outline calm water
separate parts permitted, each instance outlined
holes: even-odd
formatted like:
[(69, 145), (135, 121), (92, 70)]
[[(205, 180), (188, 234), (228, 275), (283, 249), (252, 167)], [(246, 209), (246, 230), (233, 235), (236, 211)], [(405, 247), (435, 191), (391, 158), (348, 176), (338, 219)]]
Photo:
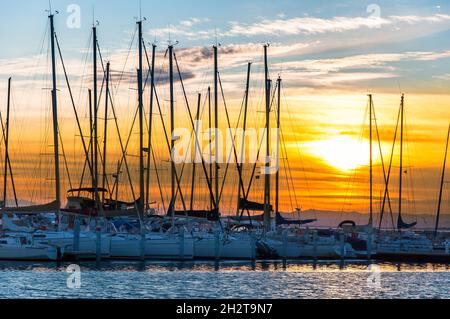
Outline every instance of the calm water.
[(0, 262), (0, 298), (179, 298), (371, 298), (450, 298), (450, 265), (406, 264), (375, 264), (359, 263), (342, 265), (338, 263), (319, 263), (315, 265), (306, 263), (257, 263), (223, 262), (218, 264), (201, 262), (183, 263), (130, 263), (120, 262), (96, 264), (81, 263), (81, 289), (68, 289), (67, 280), (69, 275), (66, 271), (69, 264), (33, 263), (10, 263)]

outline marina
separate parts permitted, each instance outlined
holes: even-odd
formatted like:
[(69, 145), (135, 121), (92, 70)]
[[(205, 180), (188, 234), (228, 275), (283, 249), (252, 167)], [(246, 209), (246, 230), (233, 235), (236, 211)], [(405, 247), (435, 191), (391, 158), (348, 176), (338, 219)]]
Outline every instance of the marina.
[[(287, 0), (283, 11), (274, 4), (244, 0), (244, 4), (202, 4), (206, 12), (185, 5), (138, 3), (138, 8), (97, 0), (98, 8), (87, 9), (89, 0), (63, 8), (62, 1), (49, 1), (39, 13), (34, 5), (23, 12), (26, 25), (16, 11), (25, 6), (13, 6), (18, 22), (1, 12), (10, 29), (0, 63), (0, 299), (445, 299), (450, 297), (450, 199), (449, 164), (450, 128), (448, 84), (450, 50), (442, 39), (450, 30), (450, 17), (443, 6), (417, 4), (417, 15), (412, 15), (412, 6), (370, 5), (362, 14), (352, 5), (315, 5)], [(180, 303), (180, 313), (212, 316), (211, 308)], [(249, 19), (241, 20), (236, 14), (243, 6)], [(309, 7), (308, 14), (297, 8)], [(339, 11), (330, 18), (330, 9)]]
[[(250, 199), (254, 192), (258, 163), (254, 164), (248, 182), (244, 177), (245, 152), (241, 150), (240, 156), (236, 144), (241, 143), (242, 149), (246, 149), (245, 134), (240, 141), (235, 135), (229, 155), (236, 162), (227, 162), (224, 177), (219, 174), (219, 152), (210, 150), (208, 163), (199, 138), (199, 128), (194, 124), (200, 120), (202, 96), (199, 92), (195, 121), (184, 85), (182, 72), (172, 42), (167, 47), (169, 88), (170, 130), (175, 131), (175, 85), (179, 84), (186, 103), (191, 132), (189, 141), (194, 145), (193, 154), (196, 160), (192, 165), (189, 208), (186, 201), (187, 190), (181, 184), (186, 162), (179, 168), (174, 157), (176, 137), (169, 140), (158, 97), (155, 77), (156, 45), (152, 46), (151, 56), (147, 51), (143, 31), (144, 18), (137, 21), (137, 104), (139, 176), (138, 193), (133, 192), (133, 202), (124, 202), (119, 199), (119, 173), (115, 174), (115, 181), (110, 180), (106, 172), (108, 118), (114, 103), (111, 93), (111, 63), (103, 60), (95, 22), (92, 28), (92, 72), (93, 87), (89, 89), (89, 133), (83, 131), (73, 97), (70, 82), (54, 23), (55, 15), (50, 9), (48, 25), (52, 75), (52, 113), (55, 189), (54, 202), (21, 208), (12, 182), (16, 207), (4, 206), (0, 242), (0, 259), (33, 261), (100, 260), (246, 260), (329, 259), (352, 260), (360, 259), (386, 261), (392, 260), (434, 262), (450, 262), (450, 232), (442, 231), (439, 226), (445, 178), (450, 131), (449, 125), (434, 233), (413, 232), (417, 222), (407, 224), (402, 216), (406, 96), (402, 95), (388, 168), (380, 146), (379, 150), (385, 187), (379, 218), (379, 228), (375, 224), (375, 212), (373, 191), (375, 143), (380, 143), (373, 94), (368, 94), (369, 141), (370, 148), (369, 177), (369, 212), (367, 225), (357, 225), (354, 221), (344, 220), (335, 228), (311, 228), (310, 224), (317, 222), (320, 216), (315, 219), (301, 219), (302, 210), (296, 207), (293, 214), (283, 215), (280, 209), (280, 182), (286, 176), (291, 200), (298, 204), (288, 161), (280, 159), (285, 148), (281, 118), (282, 111), (282, 75), (273, 83), (270, 77), (269, 44), (262, 46), (264, 66), (265, 133), (259, 143), (258, 158), (263, 151), (266, 159), (271, 158), (271, 128), (276, 127), (276, 169), (274, 173), (269, 160), (262, 166), (264, 203), (255, 202)], [(71, 99), (80, 140), (84, 150), (85, 164), (79, 188), (68, 189), (67, 205), (63, 207), (61, 183), (61, 156), (69, 172), (67, 164), (58, 127), (57, 63), (61, 64), (67, 88)], [(170, 176), (170, 201), (166, 212), (153, 208), (150, 199), (155, 197), (150, 190), (151, 151), (154, 145), (146, 145), (144, 137), (148, 135), (148, 142), (152, 141), (152, 128), (157, 120), (154, 116), (155, 101), (158, 107), (168, 150), (171, 155)], [(213, 87), (208, 87), (206, 103), (209, 107), (210, 130), (214, 116), (215, 126), (219, 128), (218, 113), (225, 111), (229, 131), (238, 129), (231, 124), (220, 76), (219, 46), (212, 47)], [(393, 229), (382, 229), (383, 217), (389, 212), (393, 219), (391, 174), (396, 143), (399, 143), (398, 221)], [(237, 215), (223, 214), (221, 208), (222, 194), (228, 172), (233, 166), (237, 176)], [(11, 78), (8, 79), (7, 122), (2, 124), (5, 147), (3, 204), (7, 203), (8, 178), (14, 178), (8, 149), (9, 145)], [(196, 168), (203, 174), (203, 181), (209, 201), (208, 210), (194, 210), (197, 185)], [(242, 109), (244, 113), (242, 129), (246, 129), (249, 106), (252, 63), (248, 63), (247, 78)], [(136, 189), (127, 162), (128, 142), (124, 149), (120, 131), (117, 131), (122, 152), (117, 172), (125, 168), (131, 189)], [(103, 150), (99, 144), (99, 111), (103, 90), (105, 116)], [(145, 124), (144, 104), (151, 104), (146, 131)], [(144, 88), (150, 86), (149, 102), (144, 100)], [(223, 100), (224, 110), (219, 110), (219, 94)], [(276, 124), (272, 123), (271, 112), (276, 114)], [(215, 138), (215, 149), (219, 148), (219, 139)], [(103, 79), (99, 88), (99, 77)], [(286, 167), (281, 169), (282, 160)], [(148, 70), (145, 78), (144, 67)], [(163, 190), (158, 183), (161, 195)]]

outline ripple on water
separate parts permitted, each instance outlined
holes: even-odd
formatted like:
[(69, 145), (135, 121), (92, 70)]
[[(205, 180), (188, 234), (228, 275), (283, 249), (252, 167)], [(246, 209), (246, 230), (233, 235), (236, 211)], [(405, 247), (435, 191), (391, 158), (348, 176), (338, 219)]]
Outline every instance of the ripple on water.
[(265, 262), (261, 263), (225, 262), (217, 264), (213, 262), (165, 263), (150, 262), (146, 263), (110, 262), (99, 265), (81, 262), (82, 274), (82, 288), (74, 290), (68, 288), (66, 268), (69, 264), (24, 263), (0, 263), (0, 298), (108, 298), (127, 299), (154, 298), (158, 299), (173, 298), (290, 298), (307, 298), (311, 299), (324, 298), (449, 298), (450, 276), (448, 265), (411, 264), (399, 264), (381, 263), (376, 265), (380, 271), (378, 287), (367, 283), (371, 274), (366, 263), (343, 264), (328, 262), (315, 264), (295, 262), (286, 264)]

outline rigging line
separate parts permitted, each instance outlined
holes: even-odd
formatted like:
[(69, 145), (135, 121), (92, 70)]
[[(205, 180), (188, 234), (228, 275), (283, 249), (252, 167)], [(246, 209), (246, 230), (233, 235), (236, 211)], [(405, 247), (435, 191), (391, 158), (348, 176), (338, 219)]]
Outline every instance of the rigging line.
[(91, 175), (93, 174), (92, 163), (90, 163), (89, 154), (84, 137), (83, 132), (77, 110), (75, 104), (73, 96), (72, 91), (68, 77), (64, 61), (57, 36), (55, 32), (55, 38), (59, 54), (63, 68), (66, 82), (71, 100), (72, 107), (74, 112), (77, 124), (78, 129), (82, 143), (87, 163), (88, 163), (89, 168)]
[(60, 141), (62, 154), (61, 154), (63, 158), (66, 169), (66, 175), (67, 173), (70, 189), (73, 189), (72, 184), (72, 180), (71, 180), (69, 168), (66, 155), (64, 146), (62, 136), (59, 125), (58, 126), (58, 133)]
[[(287, 164), (287, 168), (288, 174), (285, 174), (287, 178), (287, 182), (289, 183), (289, 178), (291, 183), (295, 202), (296, 208), (299, 208), (299, 206), (297, 194), (295, 188), (294, 179), (292, 173), (292, 169), (289, 161), (287, 149), (286, 144), (286, 140), (284, 135), (284, 131), (280, 126), (280, 130), (282, 141), (282, 149), (284, 149), (284, 161), (286, 166)], [(291, 197), (291, 203), (293, 203), (292, 199)]]
[[(357, 170), (358, 169), (353, 169), (352, 171), (352, 175), (348, 177), (348, 180), (345, 193), (344, 200), (343, 204), (342, 205), (340, 213), (341, 213), (341, 217), (342, 219), (342, 215), (347, 207), (348, 207), (350, 199), (350, 194), (352, 194), (351, 188), (354, 184), (356, 180)], [(368, 106), (368, 102), (367, 102), (363, 118), (361, 122), (362, 123), (360, 129), (360, 134), (358, 138), (358, 142), (361, 142), (364, 134), (365, 119), (367, 118), (369, 109)]]
[[(163, 129), (169, 154), (171, 154), (171, 147), (168, 135), (167, 130), (163, 116), (161, 106), (157, 92), (156, 87), (156, 83), (153, 88), (158, 108), (162, 126), (163, 126)], [(181, 181), (180, 176), (179, 178), (176, 168), (174, 171), (177, 187), (176, 193), (178, 196), (178, 192), (179, 192), (183, 207), (183, 208), (185, 212), (187, 207), (185, 201), (181, 188)], [(150, 61), (149, 61), (147, 52), (145, 50), (147, 58), (148, 67), (150, 67)], [(161, 75), (162, 69), (161, 67), (160, 73), (160, 77)], [(175, 207), (172, 208), (175, 209)]]
[(153, 163), (155, 168), (155, 173), (157, 180), (159, 190), (162, 204), (163, 205), (163, 209), (164, 213), (166, 211), (166, 207), (164, 197), (162, 186), (156, 162), (156, 159), (155, 155), (154, 150), (152, 147), (151, 151), (153, 159)]
[[(254, 163), (251, 176), (247, 190), (243, 195), (244, 195), (244, 200), (247, 201), (253, 184), (257, 166), (258, 162), (264, 142), (267, 133), (267, 127), (264, 133), (261, 137), (261, 141), (258, 150), (256, 159), (258, 160)], [(270, 108), (271, 109), (274, 103), (275, 99), (275, 94), (272, 98)], [(245, 210), (241, 210), (240, 217), (241, 220), (242, 218)], [(277, 85), (275, 85), (275, 88), (277, 88)]]
[[(251, 176), (249, 184), (246, 193), (244, 193), (245, 198), (243, 199), (247, 200), (251, 190), (253, 182), (254, 176), (255, 178), (256, 169), (258, 165), (258, 161), (255, 162), (253, 166), (252, 176)], [(256, 158), (259, 159), (264, 141), (265, 138), (267, 133), (267, 126), (266, 129), (264, 133), (261, 137), (261, 141), (259, 146), (258, 151)], [(270, 108), (271, 110), (275, 101), (275, 94), (274, 93), (270, 106)], [(274, 90), (276, 90), (278, 84), (276, 84)], [(241, 216), (243, 213), (242, 211)]]
[[(189, 116), (190, 121), (193, 129), (195, 129), (195, 125), (193, 119), (192, 114), (190, 110), (189, 103), (186, 93), (183, 80), (178, 62), (176, 55), (174, 50), (173, 54), (181, 84)], [(208, 186), (210, 193), (211, 199), (214, 199), (215, 205), (215, 210), (218, 210), (219, 204), (218, 202), (215, 202), (214, 195), (208, 174), (207, 169), (203, 155), (204, 154), (200, 154), (202, 161), (202, 166), (203, 170)], [(197, 137), (196, 136), (195, 141), (198, 146), (199, 151), (201, 147)]]
[[(228, 170), (231, 158), (231, 153), (234, 152), (234, 155), (238, 172), (239, 178), (239, 189), (240, 187), (243, 193), (245, 192), (244, 184), (242, 176), (242, 168), (240, 164), (239, 166), (239, 159), (237, 154), (235, 142), (235, 138), (237, 131), (237, 126), (234, 133), (234, 136), (230, 136), (232, 140), (232, 146), (233, 150), (230, 150), (230, 152), (229, 157), (227, 162), (226, 173)], [(223, 100), (229, 131), (231, 135), (231, 124), (224, 92), (223, 89), (220, 73), (218, 71), (218, 78), (220, 86), (221, 94)], [(219, 198), (219, 204), (221, 199), (223, 190), (225, 185), (226, 181), (227, 174), (225, 174), (223, 179), (223, 183), (221, 192)], [(240, 115), (241, 117), (242, 112), (243, 104), (242, 102)], [(238, 122), (241, 121), (239, 117)]]
[[(109, 98), (111, 105), (118, 135), (120, 143), (122, 154), (121, 163), (120, 161), (119, 169), (125, 164), (130, 185), (131, 190), (132, 192), (133, 200), (136, 202), (135, 194), (131, 176), (128, 164), (126, 159), (126, 155), (136, 120), (137, 116), (137, 109), (136, 111), (129, 135), (126, 144), (125, 149), (124, 147), (122, 139), (119, 128), (112, 94), (110, 89)], [(110, 194), (113, 194), (116, 188), (114, 187), (118, 187), (116, 180)], [(102, 64), (101, 62), (103, 72), (105, 73), (104, 65), (102, 60)], [(101, 56), (101, 51), (98, 46), (99, 55)], [(110, 82), (112, 82), (112, 74), (110, 77)]]
[[(380, 155), (381, 165), (382, 165), (384, 181), (385, 185), (389, 185), (389, 182), (385, 166), (384, 158), (381, 145), (381, 140), (379, 132), (378, 123), (377, 117), (375, 111), (375, 107), (373, 107), (373, 114), (375, 123), (375, 127), (377, 136)], [(385, 195), (387, 198), (389, 208), (392, 219), (392, 222), (394, 222), (390, 196), (388, 187), (386, 187), (386, 193)], [(379, 223), (381, 226), (382, 222), (382, 216), (381, 214), (384, 214), (384, 210), (386, 202), (383, 199), (382, 210), (380, 211), (380, 219)], [(397, 134), (397, 127), (394, 138), (395, 141)]]
[[(300, 139), (297, 131), (294, 128), (295, 139), (296, 137), (296, 143), (297, 147), (296, 147), (298, 155), (299, 158), (301, 163), (303, 175), (304, 176), (307, 190), (309, 199), (311, 204), (313, 204), (312, 196), (311, 191), (309, 180), (306, 174), (304, 161), (300, 151), (302, 144), (298, 142)], [(283, 89), (282, 94), (287, 112), (289, 116), (290, 121), (293, 123), (295, 122), (293, 118), (292, 114), (290, 111), (288, 100), (285, 94), (284, 90)], [(308, 170), (311, 170), (310, 166)]]
[[(166, 126), (164, 121), (160, 103), (158, 95), (156, 90), (156, 86), (154, 87), (155, 93), (155, 97), (157, 104), (161, 121), (163, 128), (164, 133), (169, 154), (171, 154), (171, 148), (167, 132)], [(174, 172), (174, 173), (177, 185), (176, 195), (180, 194), (180, 199), (181, 199), (184, 211), (187, 211), (187, 207), (185, 201), (181, 188), (181, 180), (176, 170), (176, 168)]]
[(118, 94), (120, 85), (121, 85), (122, 80), (125, 73), (125, 69), (128, 62), (129, 57), (131, 53), (135, 38), (136, 38), (137, 28), (136, 26), (132, 39), (132, 40), (128, 49), (127, 55), (125, 60), (123, 68), (118, 81), (115, 88), (116, 94)]
[[(15, 183), (12, 169), (10, 157), (8, 154), (7, 160), (7, 164), (9, 167), (9, 172), (10, 174), (12, 187), (15, 200), (16, 207), (18, 207), (18, 199), (17, 197)], [(6, 140), (5, 128), (4, 126), (2, 116), (0, 111), (0, 119), (2, 131), (2, 140)], [(6, 206), (6, 197), (4, 205)]]

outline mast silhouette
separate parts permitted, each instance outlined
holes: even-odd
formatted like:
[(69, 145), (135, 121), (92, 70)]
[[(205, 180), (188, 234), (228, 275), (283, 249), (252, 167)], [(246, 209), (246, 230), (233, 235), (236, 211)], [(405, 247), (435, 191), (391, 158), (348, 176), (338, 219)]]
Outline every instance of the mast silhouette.
[[(104, 130), (104, 134), (103, 157), (103, 165), (102, 184), (102, 188), (105, 189), (107, 180), (107, 173), (106, 169), (107, 163), (107, 142), (108, 126), (109, 104), (108, 106), (109, 98), (109, 94), (110, 90), (109, 86), (110, 76), (110, 62), (108, 62), (106, 66), (106, 82), (105, 105), (105, 109)], [(102, 202), (104, 205), (105, 197), (105, 192), (102, 192)]]
[[(196, 141), (194, 144), (194, 156), (192, 172), (191, 188), (190, 201), (190, 211), (193, 212), (194, 197), (195, 189), (196, 166), (196, 161), (198, 150), (198, 144)], [(201, 95), (199, 92), (198, 96), (198, 100), (196, 118), (196, 122), (194, 134), (195, 134), (194, 138), (197, 140), (198, 139), (199, 129), (200, 112), (201, 104)]]
[[(243, 128), (243, 132), (241, 144), (241, 159), (240, 169), (242, 174), (244, 168), (245, 158), (245, 133), (247, 128), (248, 106), (250, 90), (250, 86), (251, 70), (252, 63), (250, 61), (248, 64), (247, 70), (246, 89), (245, 94), (244, 109)], [(240, 215), (241, 202), (245, 195), (245, 191), (242, 190), (243, 184), (238, 189), (238, 198), (237, 217), (241, 216)], [(242, 177), (239, 181), (242, 182)]]
[(268, 45), (264, 45), (264, 54), (265, 76), (265, 86), (266, 118), (266, 146), (265, 163), (266, 161), (265, 170), (265, 175), (264, 198), (264, 227), (266, 231), (270, 231), (270, 217), (271, 211), (270, 198), (271, 194), (270, 185), (270, 129), (270, 102), (271, 82), (269, 79), (268, 58), (267, 53), (268, 49)]
[(281, 125), (280, 127), (281, 121), (281, 86), (282, 80), (280, 76), (277, 81), (277, 127), (278, 131), (277, 144), (277, 163), (276, 182), (275, 207), (275, 211), (277, 217), (279, 213), (279, 193), (280, 171), (280, 135)]
[(98, 149), (98, 101), (98, 88), (97, 71), (98, 73), (97, 64), (97, 29), (94, 23), (92, 30), (93, 30), (93, 93), (93, 112), (94, 116), (93, 133), (93, 139), (94, 161), (93, 184), (95, 200), (96, 204), (96, 208), (99, 209), (100, 207), (98, 192), (98, 182), (99, 184), (98, 175), (98, 156), (99, 158)]
[(55, 200), (57, 204), (57, 211), (59, 222), (58, 224), (60, 225), (61, 219), (60, 213), (61, 205), (61, 198), (60, 175), (59, 148), (59, 141), (58, 134), (59, 134), (58, 119), (57, 89), (56, 68), (55, 38), (54, 15), (50, 10), (49, 20), (50, 18), (50, 35), (51, 49), (52, 71), (52, 113), (53, 131), (54, 153), (54, 160), (55, 182)]
[(139, 46), (139, 67), (137, 72), (138, 74), (138, 99), (139, 121), (139, 166), (140, 196), (138, 204), (138, 210), (141, 218), (143, 217), (144, 211), (145, 190), (144, 169), (144, 143), (143, 136), (144, 130), (143, 123), (144, 119), (143, 102), (143, 39), (142, 24), (142, 20), (137, 22), (138, 28)]
[(148, 211), (150, 208), (150, 168), (151, 162), (152, 146), (153, 114), (155, 82), (154, 78), (155, 72), (156, 45), (154, 43), (152, 46), (152, 53), (151, 72), (150, 76), (151, 76), (150, 100), (149, 120), (148, 141), (148, 148), (147, 167), (146, 190), (146, 207)]
[[(169, 71), (170, 93), (170, 130), (172, 136), (175, 128), (174, 113), (174, 85), (173, 62), (173, 46), (171, 43), (168, 48), (169, 58)], [(174, 138), (175, 137), (171, 136), (171, 160), (170, 158), (171, 166), (171, 191), (170, 214), (172, 218), (172, 227), (175, 223), (175, 179), (176, 179), (175, 164), (172, 157), (172, 152), (174, 149), (175, 143)]]
[(449, 145), (450, 135), (450, 125), (449, 125), (447, 137), (445, 153), (444, 157), (444, 161), (442, 171), (440, 188), (438, 204), (436, 219), (434, 234), (436, 236), (437, 236), (439, 225), (441, 209), (442, 200), (443, 194), (443, 190), (445, 182), (445, 175), (447, 159)]
[(219, 121), (218, 98), (218, 90), (219, 92), (218, 83), (218, 49), (217, 45), (213, 46), (214, 56), (214, 110), (215, 122), (214, 134), (215, 144), (215, 171), (214, 178), (215, 176), (214, 184), (215, 194), (216, 196), (215, 201), (215, 205), (218, 210), (219, 198), (220, 194), (219, 193), (219, 142), (218, 138), (219, 128)]
[(370, 138), (370, 209), (369, 226), (373, 226), (373, 98), (371, 93), (369, 96), (369, 109), (370, 134), (369, 132)]
[(7, 200), (7, 176), (8, 172), (9, 154), (9, 133), (10, 113), (11, 91), (11, 76), (8, 80), (7, 106), (7, 110), (6, 125), (4, 132), (5, 148), (5, 162), (4, 171), (3, 192), (3, 207), (7, 206), (6, 202)]

